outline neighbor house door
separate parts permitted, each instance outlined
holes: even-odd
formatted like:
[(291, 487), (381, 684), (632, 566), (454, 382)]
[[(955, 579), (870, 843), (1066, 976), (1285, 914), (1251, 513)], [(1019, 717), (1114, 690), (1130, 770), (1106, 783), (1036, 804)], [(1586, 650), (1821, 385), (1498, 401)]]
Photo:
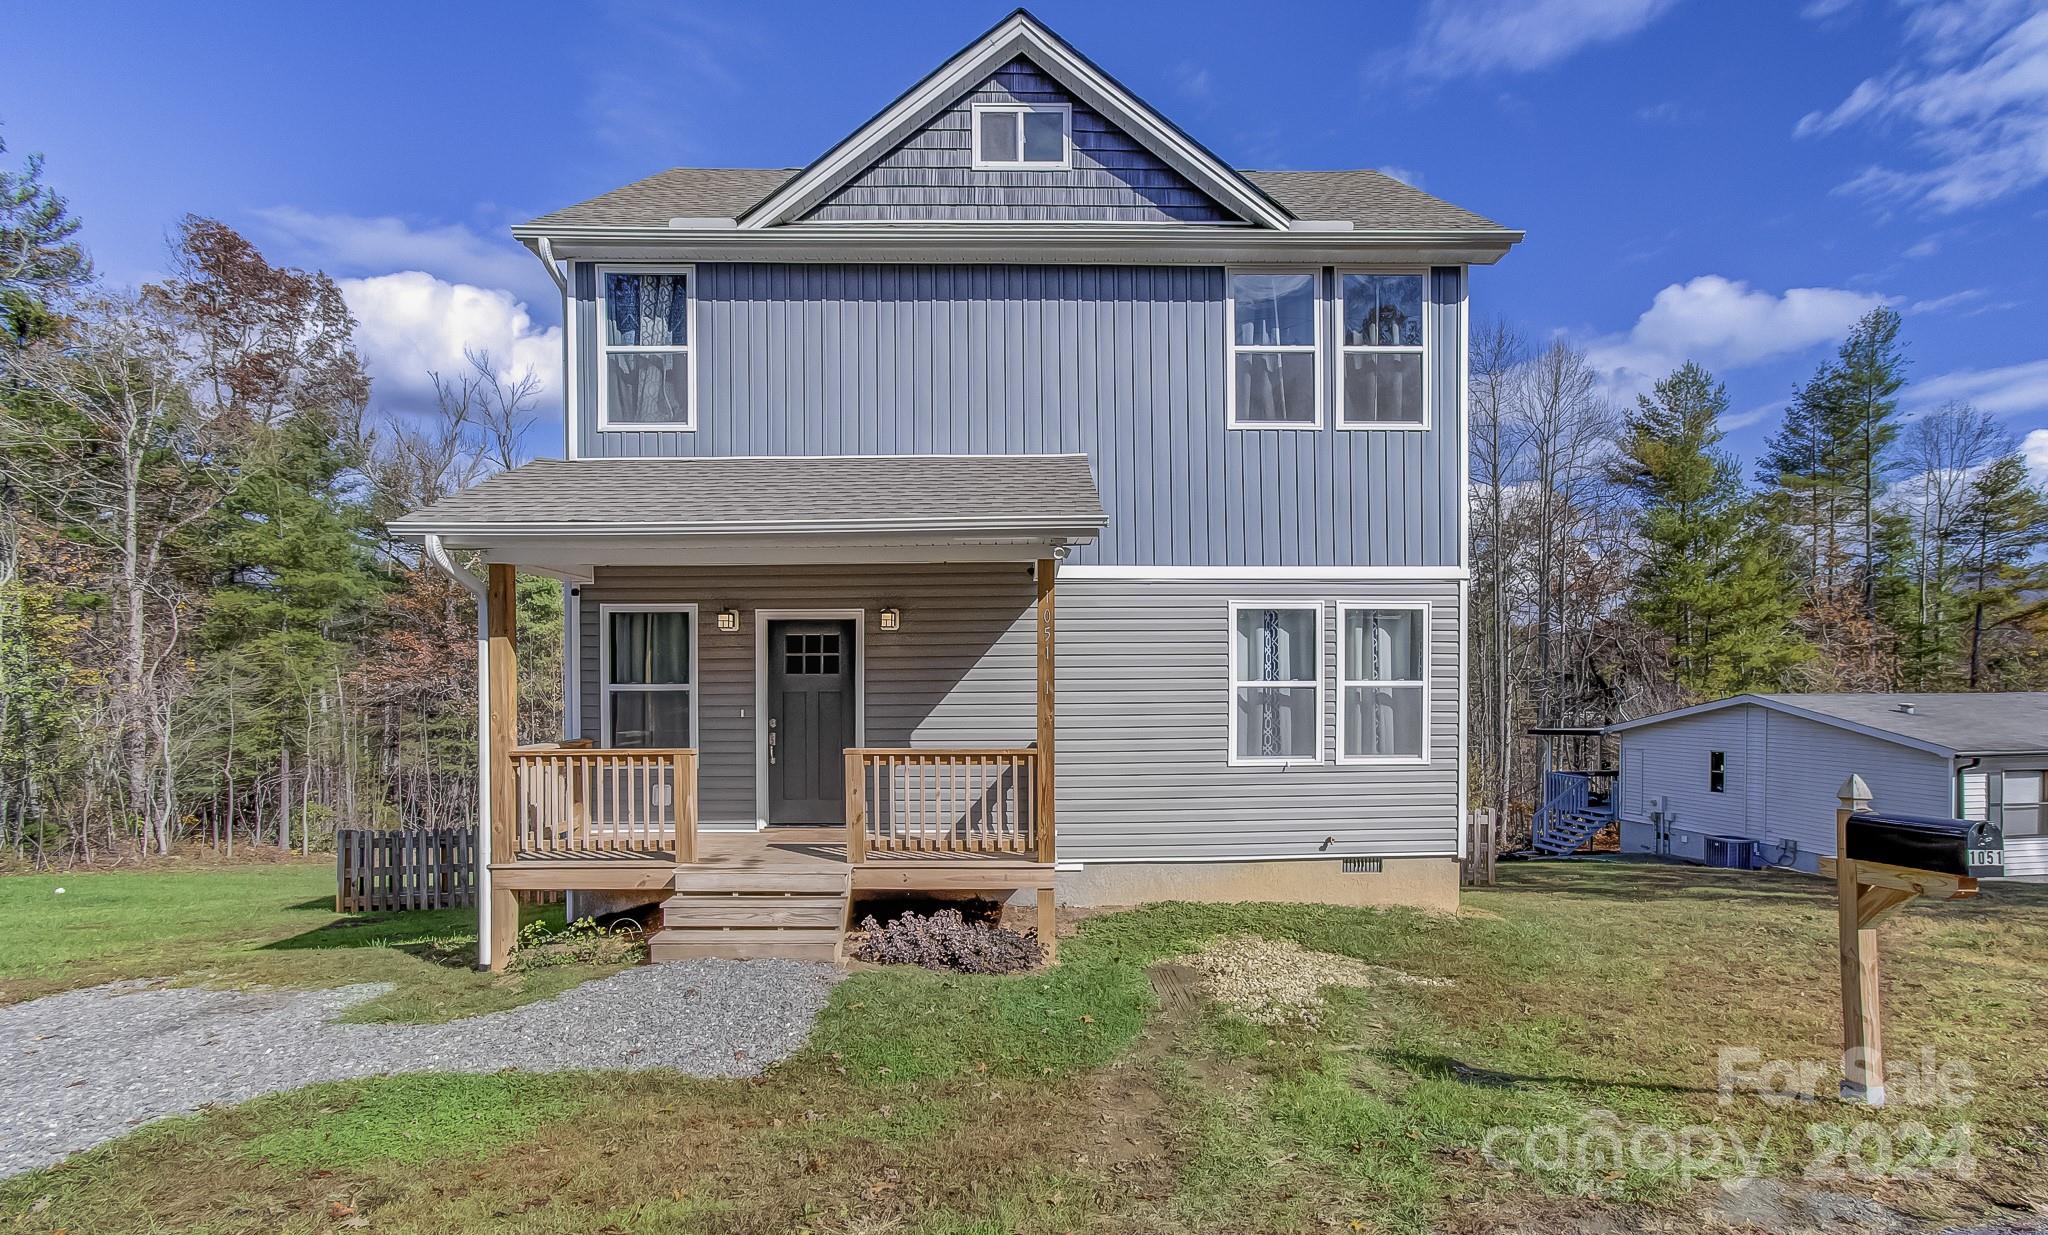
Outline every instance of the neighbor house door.
[(774, 620), (767, 623), (766, 670), (766, 769), (769, 787), (768, 822), (775, 824), (836, 824), (843, 821), (843, 752), (856, 744), (856, 640), (851, 620)]

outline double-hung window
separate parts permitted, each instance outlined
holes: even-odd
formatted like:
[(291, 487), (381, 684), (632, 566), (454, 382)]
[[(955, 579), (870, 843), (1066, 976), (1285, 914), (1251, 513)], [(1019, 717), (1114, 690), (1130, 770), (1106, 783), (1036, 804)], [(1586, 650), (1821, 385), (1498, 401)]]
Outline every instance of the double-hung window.
[(986, 103), (971, 106), (973, 166), (981, 170), (1057, 170), (1071, 167), (1071, 109), (1063, 104), (1028, 104)]
[(1340, 605), (1339, 704), (1340, 760), (1364, 762), (1427, 762), (1427, 712), (1426, 651), (1429, 614), (1427, 605)]
[(1339, 345), (1340, 397), (1339, 425), (1344, 428), (1426, 428), (1425, 278), (1422, 272), (1340, 272), (1341, 326)]
[(607, 430), (689, 430), (695, 426), (692, 346), (694, 273), (686, 268), (645, 269), (600, 267), (597, 272), (600, 323), (598, 390), (599, 428)]
[(603, 743), (606, 747), (672, 749), (695, 747), (694, 669), (696, 657), (696, 607), (687, 605), (601, 605), (600, 666), (603, 689)]
[(1320, 425), (1323, 382), (1320, 363), (1321, 321), (1320, 271), (1240, 269), (1229, 273), (1230, 358), (1229, 391), (1229, 423), (1236, 428), (1313, 428)]
[(1992, 772), (1987, 778), (1989, 821), (1999, 823), (2006, 838), (2044, 836), (2043, 818), (2044, 810), (2043, 773), (2038, 771), (2008, 771), (2002, 773)]
[(1279, 604), (1232, 603), (1232, 641), (1231, 762), (1237, 764), (1281, 764), (1322, 760), (1323, 675), (1321, 665), (1322, 607), (1319, 603)]

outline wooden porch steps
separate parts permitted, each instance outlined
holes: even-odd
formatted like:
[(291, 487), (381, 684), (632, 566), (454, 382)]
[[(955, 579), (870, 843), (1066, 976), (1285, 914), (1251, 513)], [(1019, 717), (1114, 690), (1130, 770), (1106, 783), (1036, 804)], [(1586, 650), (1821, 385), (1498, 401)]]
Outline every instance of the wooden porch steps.
[(677, 892), (663, 903), (663, 928), (650, 939), (650, 959), (657, 962), (713, 957), (741, 959), (758, 957), (837, 961), (850, 894), (849, 881), (845, 870), (753, 870), (709, 871), (684, 869), (676, 873)]

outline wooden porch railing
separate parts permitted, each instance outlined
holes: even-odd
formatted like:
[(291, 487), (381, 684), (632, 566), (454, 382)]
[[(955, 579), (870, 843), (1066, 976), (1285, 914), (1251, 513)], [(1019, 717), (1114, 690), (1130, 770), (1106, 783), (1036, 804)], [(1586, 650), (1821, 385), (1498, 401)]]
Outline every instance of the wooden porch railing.
[(698, 823), (697, 752), (692, 749), (598, 749), (576, 744), (517, 747), (510, 754), (517, 808), (513, 840), (514, 854), (580, 856), (670, 853), (678, 864), (695, 862)]
[(868, 748), (845, 750), (846, 821), (849, 862), (861, 863), (870, 855), (983, 855), (1049, 863), (1054, 859), (1051, 826), (1041, 827), (1037, 788), (1038, 752), (1032, 748), (966, 749)]

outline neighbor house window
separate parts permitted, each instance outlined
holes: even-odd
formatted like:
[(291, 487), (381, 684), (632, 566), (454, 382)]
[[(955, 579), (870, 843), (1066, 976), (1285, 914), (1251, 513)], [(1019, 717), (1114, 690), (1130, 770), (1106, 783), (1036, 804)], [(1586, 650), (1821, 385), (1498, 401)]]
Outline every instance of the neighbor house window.
[(973, 163), (979, 169), (1064, 169), (1070, 166), (1071, 110), (1063, 105), (1039, 104), (975, 104), (971, 110), (973, 130)]
[(598, 269), (600, 329), (598, 386), (599, 428), (614, 430), (673, 430), (694, 428), (694, 387), (691, 349), (693, 274), (687, 270)]
[(1427, 756), (1427, 691), (1425, 674), (1428, 610), (1426, 606), (1353, 607), (1340, 605), (1339, 702), (1340, 759), (1360, 761), (1424, 761)]
[(1321, 605), (1232, 605), (1232, 653), (1231, 762), (1260, 765), (1322, 760), (1322, 676), (1320, 667)]
[(2005, 838), (2043, 836), (2043, 773), (2036, 771), (2010, 771), (1986, 776), (1988, 821), (2000, 824)]
[(1342, 314), (1339, 362), (1341, 395), (1338, 424), (1347, 428), (1421, 427), (1426, 426), (1425, 287), (1423, 274), (1342, 272), (1339, 277)]
[(1317, 427), (1321, 422), (1320, 317), (1319, 272), (1314, 270), (1282, 271), (1238, 270), (1229, 274), (1231, 367), (1228, 396), (1231, 426), (1243, 428)]
[(1709, 757), (1709, 792), (1720, 793), (1725, 791), (1725, 751), (1711, 751)]
[(602, 606), (600, 665), (603, 683), (603, 740), (607, 747), (673, 749), (695, 746), (694, 674), (696, 613), (693, 606)]

